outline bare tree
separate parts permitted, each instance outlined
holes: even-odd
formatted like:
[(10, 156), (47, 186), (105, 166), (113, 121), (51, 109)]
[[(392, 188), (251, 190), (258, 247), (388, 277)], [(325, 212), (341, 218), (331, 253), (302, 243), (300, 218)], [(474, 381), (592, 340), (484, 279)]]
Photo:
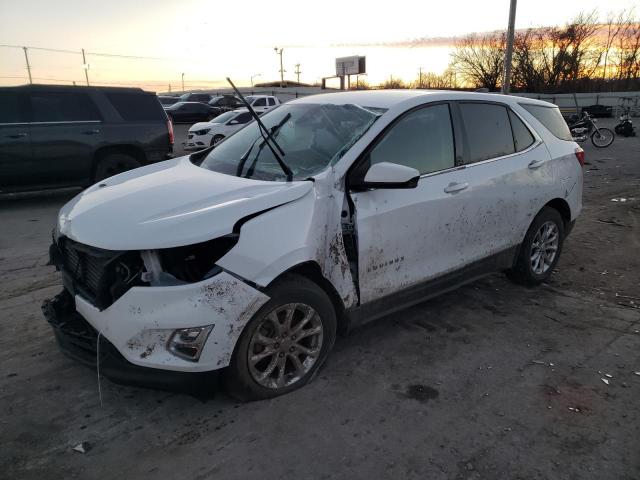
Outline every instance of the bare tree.
[(636, 79), (640, 76), (640, 24), (633, 11), (629, 11), (621, 21), (621, 27), (613, 54), (616, 58), (615, 60), (617, 71), (617, 79), (624, 82), (627, 87), (630, 87), (631, 80)]
[(451, 68), (447, 68), (442, 74), (438, 74), (431, 72), (426, 72), (422, 74), (421, 78), (416, 79), (411, 85), (412, 88), (441, 89), (449, 89), (456, 88), (456, 73)]
[(603, 63), (603, 71), (602, 75), (603, 81), (607, 81), (607, 68), (609, 65), (609, 56), (614, 43), (618, 37), (622, 28), (624, 17), (626, 13), (624, 10), (617, 14), (609, 12), (604, 26), (605, 28), (606, 36), (602, 44), (604, 62)]
[(401, 79), (397, 78), (393, 78), (393, 76), (391, 76), (389, 80), (385, 81), (384, 83), (380, 85), (380, 88), (387, 89), (402, 89), (407, 88), (407, 86)]
[(503, 31), (483, 34), (471, 34), (459, 40), (456, 44), (452, 56), (451, 67), (461, 76), (463, 81), (478, 88), (483, 87), (492, 90), (497, 90), (500, 84), (504, 64), (505, 44), (506, 35)]

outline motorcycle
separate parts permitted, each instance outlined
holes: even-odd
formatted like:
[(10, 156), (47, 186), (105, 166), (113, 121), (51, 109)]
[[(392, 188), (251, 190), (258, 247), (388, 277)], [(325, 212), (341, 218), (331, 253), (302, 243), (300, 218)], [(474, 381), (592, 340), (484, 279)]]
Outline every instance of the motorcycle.
[(604, 148), (609, 146), (613, 143), (615, 136), (614, 132), (610, 129), (604, 127), (600, 128), (596, 124), (597, 121), (590, 116), (588, 112), (584, 111), (582, 118), (578, 118), (577, 115), (573, 115), (568, 121), (572, 122), (568, 125), (575, 142), (585, 142), (589, 136), (594, 146), (598, 148)]
[(623, 107), (623, 113), (619, 118), (619, 122), (614, 129), (616, 134), (621, 135), (626, 137), (635, 136), (635, 130), (632, 123), (630, 111), (629, 107)]

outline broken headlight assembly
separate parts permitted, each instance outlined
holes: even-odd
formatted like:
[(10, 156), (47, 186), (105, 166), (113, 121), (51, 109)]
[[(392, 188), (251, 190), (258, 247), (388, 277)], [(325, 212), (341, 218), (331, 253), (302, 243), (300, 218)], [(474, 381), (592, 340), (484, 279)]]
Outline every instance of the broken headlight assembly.
[(192, 283), (204, 280), (213, 276), (222, 270), (215, 263), (234, 247), (239, 238), (239, 234), (233, 233), (228, 235), (204, 242), (185, 246), (141, 252), (141, 256), (145, 264), (145, 272), (142, 278), (151, 285), (157, 285), (183, 283)]

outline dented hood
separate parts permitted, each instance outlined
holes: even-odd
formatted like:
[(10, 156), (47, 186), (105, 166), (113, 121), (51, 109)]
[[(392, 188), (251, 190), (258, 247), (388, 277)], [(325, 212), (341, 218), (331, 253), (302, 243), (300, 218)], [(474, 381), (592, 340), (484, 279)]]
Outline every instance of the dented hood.
[(285, 182), (268, 182), (235, 177), (218, 173), (193, 165), (186, 156), (137, 169), (110, 178), (85, 190), (64, 206), (60, 211), (57, 228), (58, 233), (81, 243), (109, 250), (136, 250), (166, 248), (191, 244), (209, 240), (232, 232), (234, 224), (246, 216), (296, 200), (310, 191), (314, 187), (311, 181)]

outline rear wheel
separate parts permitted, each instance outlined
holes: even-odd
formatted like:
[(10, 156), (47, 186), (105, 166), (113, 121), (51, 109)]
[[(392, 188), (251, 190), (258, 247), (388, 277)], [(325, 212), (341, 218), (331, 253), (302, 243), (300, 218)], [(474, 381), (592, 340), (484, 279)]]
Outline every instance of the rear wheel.
[(288, 275), (268, 290), (270, 300), (257, 312), (245, 328), (236, 346), (229, 368), (225, 371), (224, 380), (229, 394), (238, 400), (245, 401), (270, 398), (285, 394), (297, 389), (309, 382), (326, 359), (335, 341), (336, 331), (336, 317), (332, 302), (323, 290), (305, 277)]
[(599, 148), (604, 148), (609, 146), (613, 143), (615, 136), (613, 131), (607, 128), (599, 128), (592, 133), (591, 138), (593, 145)]
[(118, 174), (141, 166), (140, 162), (137, 159), (130, 155), (122, 153), (112, 153), (106, 155), (99, 160), (94, 173), (94, 183)]
[(551, 207), (544, 207), (536, 217), (530, 226), (521, 245), (518, 257), (513, 268), (507, 272), (510, 279), (517, 283), (532, 286), (538, 285), (549, 278), (559, 259), (564, 238), (564, 222), (559, 212)]

